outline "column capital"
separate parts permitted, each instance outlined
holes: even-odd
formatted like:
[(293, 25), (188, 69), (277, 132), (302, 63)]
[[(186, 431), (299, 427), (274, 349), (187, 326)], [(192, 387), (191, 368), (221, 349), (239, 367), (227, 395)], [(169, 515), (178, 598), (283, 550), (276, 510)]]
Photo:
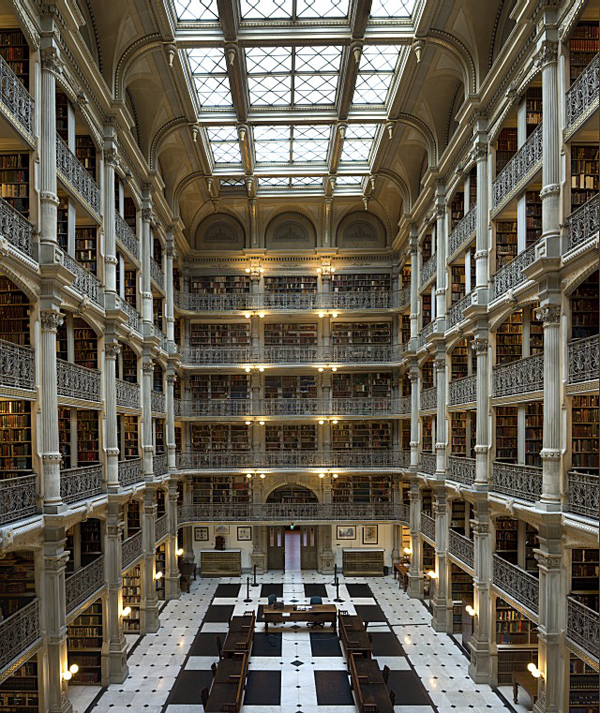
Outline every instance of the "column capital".
[(44, 555), (44, 570), (47, 572), (59, 572), (65, 568), (67, 563), (69, 559), (69, 552), (64, 552), (58, 555)]
[(444, 358), (439, 358), (435, 360), (435, 367), (437, 372), (440, 372), (445, 371), (447, 365), (446, 363), (446, 359)]
[(121, 164), (119, 153), (114, 146), (110, 146), (103, 149), (103, 157), (105, 166), (109, 167), (113, 169), (118, 169)]
[(153, 214), (152, 209), (148, 207), (144, 207), (141, 212), (142, 216), (142, 220), (145, 222), (153, 222)]
[(41, 327), (43, 331), (57, 331), (58, 327), (62, 325), (64, 320), (64, 315), (57, 311), (43, 310), (40, 314)]
[(53, 74), (58, 77), (58, 76), (62, 75), (64, 64), (59, 54), (57, 47), (53, 46), (42, 48), (41, 53), (41, 66), (42, 70)]
[(562, 566), (563, 558), (561, 554), (554, 554), (544, 553), (538, 550), (534, 550), (534, 556), (540, 567), (541, 567), (547, 570), (560, 570)]
[(478, 137), (474, 145), (473, 149), (471, 153), (471, 159), (476, 162), (483, 161), (487, 161), (488, 157), (488, 145), (484, 142)]
[(536, 318), (544, 324), (544, 326), (559, 325), (560, 321), (560, 315), (561, 309), (560, 305), (543, 305), (535, 310)]
[(482, 338), (475, 338), (472, 342), (471, 347), (475, 352), (477, 354), (487, 354), (489, 345), (489, 340)]
[(106, 359), (116, 359), (121, 351), (121, 345), (117, 342), (113, 342), (109, 343), (106, 343), (104, 348), (105, 352)]
[(550, 64), (556, 64), (558, 56), (558, 43), (550, 40), (544, 40), (537, 54), (535, 59), (537, 66), (542, 67), (542, 68)]
[(154, 362), (151, 360), (144, 360), (142, 363), (142, 370), (144, 373), (151, 374), (154, 372)]

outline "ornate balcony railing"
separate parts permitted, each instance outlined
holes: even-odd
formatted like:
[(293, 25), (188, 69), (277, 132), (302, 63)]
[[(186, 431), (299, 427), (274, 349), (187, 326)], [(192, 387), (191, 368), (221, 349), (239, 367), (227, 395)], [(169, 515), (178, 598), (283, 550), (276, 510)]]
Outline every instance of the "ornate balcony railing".
[(420, 277), (420, 287), (424, 287), (428, 283), (430, 279), (436, 275), (437, 267), (437, 253), (434, 253), (427, 261), (422, 267)]
[(397, 413), (400, 415), (404, 415), (411, 414), (411, 408), (412, 404), (411, 403), (412, 399), (411, 396), (403, 396), (398, 399), (398, 404)]
[(597, 194), (589, 200), (570, 215), (567, 222), (568, 228), (568, 246), (567, 251), (572, 250), (584, 244), (598, 233), (600, 229), (600, 194)]
[(598, 108), (600, 89), (599, 77), (600, 55), (597, 54), (575, 81), (567, 92), (566, 99), (567, 126), (569, 129), (591, 115), (594, 110)]
[(124, 569), (142, 555), (142, 533), (141, 530), (122, 542), (121, 550), (122, 552), (122, 568)]
[(410, 305), (411, 295), (411, 289), (410, 285), (409, 285), (399, 290), (394, 296), (394, 301), (393, 306), (400, 310), (404, 309)]
[(567, 479), (568, 511), (596, 520), (599, 520), (599, 489), (600, 483), (598, 475), (583, 473), (572, 470), (568, 472)]
[(96, 214), (100, 214), (100, 191), (97, 184), (76, 156), (69, 148), (66, 142), (56, 133), (56, 151), (57, 171), (60, 178), (63, 182), (68, 184), (83, 200), (92, 210)]
[(104, 586), (106, 580), (104, 569), (104, 556), (99, 556), (89, 564), (67, 577), (65, 582), (66, 598), (66, 612), (70, 612), (93, 595)]
[(544, 387), (544, 358), (543, 353), (534, 355), (506, 364), (493, 366), (493, 394), (495, 398), (538, 391), (542, 391)]
[(523, 270), (533, 263), (535, 259), (535, 244), (520, 253), (506, 265), (498, 270), (493, 277), (493, 300), (497, 299), (516, 287), (521, 284), (526, 282), (528, 278), (524, 274)]
[(160, 289), (164, 289), (164, 274), (162, 269), (158, 262), (151, 258), (150, 261), (150, 274), (151, 278)]
[(82, 266), (71, 256), (63, 251), (63, 262), (65, 267), (70, 271), (76, 275), (71, 287), (85, 297), (87, 297), (99, 307), (103, 307), (101, 282), (97, 277)]
[(436, 470), (437, 461), (437, 457), (435, 453), (425, 452), (421, 452), (420, 457), (419, 471), (428, 474), (434, 474)]
[(119, 461), (118, 466), (118, 473), (119, 481), (122, 487), (125, 487), (140, 482), (143, 480), (141, 457)]
[(568, 604), (567, 615), (567, 638), (573, 642), (577, 647), (588, 653), (591, 657), (597, 663), (600, 656), (600, 617), (599, 613), (589, 608), (573, 597), (567, 597)]
[(31, 515), (34, 515), (37, 511), (37, 475), (33, 474), (19, 477), (0, 480), (0, 525), (22, 519)]
[(29, 390), (33, 390), (35, 373), (34, 364), (34, 351), (31, 347), (22, 346), (0, 339), (0, 386), (7, 387), (12, 387)]
[(507, 495), (531, 502), (535, 502), (540, 498), (542, 491), (542, 469), (538, 467), (515, 464), (510, 464), (498, 462), (493, 462), (492, 467), (492, 490), (497, 493), (501, 493)]
[(474, 544), (472, 540), (450, 528), (449, 533), (449, 553), (471, 568), (474, 568)]
[(230, 364), (241, 364), (254, 362), (252, 348), (244, 346), (238, 347), (216, 347), (187, 347), (182, 350), (182, 360), (184, 364), (197, 365)]
[(256, 296), (249, 293), (214, 294), (194, 293), (179, 291), (174, 291), (174, 303), (177, 308), (184, 311), (197, 311), (201, 312), (220, 311), (238, 311), (253, 308), (257, 301)]
[(221, 451), (187, 452), (177, 453), (176, 459), (178, 468), (191, 470), (202, 469), (242, 468), (253, 467), (253, 457), (250, 450), (243, 451)]
[(151, 394), (151, 408), (152, 412), (164, 413), (166, 409), (166, 400), (164, 392), (152, 391)]
[(568, 346), (568, 380), (569, 384), (579, 383), (598, 379), (600, 370), (600, 344), (598, 334), (590, 337), (570, 342)]
[(420, 406), (421, 410), (429, 410), (437, 408), (437, 387), (430, 388), (424, 389), (421, 392)]
[(331, 361), (338, 363), (384, 363), (392, 360), (393, 356), (393, 351), (391, 345), (381, 344), (364, 344), (362, 345), (334, 345), (331, 349)]
[(436, 535), (436, 528), (435, 519), (422, 511), (421, 516), (421, 531), (423, 535), (435, 543)]
[(307, 310), (319, 308), (319, 295), (315, 292), (313, 293), (264, 293), (259, 296), (259, 300), (265, 308), (291, 310)]
[(268, 416), (273, 415), (301, 416), (317, 414), (329, 414), (331, 410), (330, 403), (320, 399), (310, 398), (272, 398), (262, 400), (255, 405), (253, 405), (254, 411), (257, 415), (264, 415)]
[(507, 593), (511, 598), (535, 614), (537, 614), (539, 609), (539, 581), (536, 577), (515, 565), (510, 563), (495, 553), (493, 556), (493, 582), (495, 586), (503, 592)]
[(435, 326), (435, 321), (431, 321), (426, 325), (422, 328), (419, 334), (419, 346), (421, 347), (425, 345), (430, 334), (432, 334)]
[(365, 450), (351, 449), (346, 450), (338, 449), (333, 449), (330, 456), (322, 455), (320, 460), (325, 464), (330, 461), (332, 466), (349, 468), (360, 467), (398, 467), (397, 454), (390, 449), (381, 449), (363, 449)]
[(494, 180), (492, 186), (492, 207), (495, 212), (510, 200), (542, 166), (542, 122), (538, 126), (525, 143), (517, 152)]
[(66, 503), (76, 502), (96, 496), (102, 493), (103, 479), (103, 465), (93, 465), (91, 466), (84, 466), (67, 469), (62, 469), (60, 473), (60, 487), (62, 500)]
[(390, 291), (383, 292), (379, 291), (371, 291), (367, 292), (336, 292), (319, 295), (319, 302), (321, 307), (328, 308), (354, 310), (383, 310), (390, 309), (394, 304), (394, 294)]
[(5, 671), (11, 663), (41, 640), (39, 613), (39, 601), (37, 598), (0, 622), (0, 671)]
[(167, 516), (166, 514), (157, 518), (155, 522), (155, 542), (159, 542), (162, 538), (166, 536), (167, 532), (167, 527), (168, 523)]
[(472, 375), (453, 380), (449, 382), (449, 402), (450, 406), (476, 402), (477, 398), (477, 379), (476, 375)]
[(321, 360), (325, 360), (321, 349), (315, 345), (305, 345), (301, 346), (265, 346), (261, 354), (255, 354), (255, 360), (267, 364), (277, 363), (307, 364), (314, 364), (315, 361)]
[(141, 318), (139, 314), (136, 309), (125, 300), (121, 300), (121, 308), (127, 315), (127, 319), (126, 326), (132, 329), (140, 333), (139, 323)]
[(411, 451), (408, 449), (398, 451), (396, 455), (397, 461), (397, 465), (400, 467), (406, 467), (410, 466), (411, 460)]
[(154, 337), (158, 339), (160, 348), (167, 353), (168, 350), (168, 341), (166, 336), (159, 327), (155, 326), (157, 325), (152, 325), (152, 332)]
[(461, 483), (470, 486), (475, 482), (476, 472), (476, 464), (474, 458), (460, 457), (461, 456), (450, 455), (448, 458), (448, 469), (447, 478), (452, 481)]
[(153, 457), (153, 470), (155, 476), (160, 476), (164, 475), (168, 472), (167, 455), (163, 453), (161, 454), (155, 454)]
[(116, 238), (135, 260), (139, 260), (139, 242), (135, 232), (127, 223), (121, 215), (117, 212), (115, 220), (115, 230)]
[(34, 101), (29, 93), (23, 84), (4, 59), (0, 57), (0, 100), (6, 111), (14, 118), (15, 118), (26, 133), (33, 137), (34, 131)]
[(34, 257), (33, 229), (33, 225), (26, 219), (6, 201), (0, 198), (0, 236), (4, 238), (21, 252), (32, 258)]
[[(369, 398), (355, 397), (353, 398), (332, 398), (330, 410), (331, 414), (336, 415), (357, 415), (361, 416), (382, 415), (390, 415), (396, 411), (398, 407), (396, 401), (390, 397), (371, 397)], [(327, 411), (322, 412), (327, 414)]]
[(63, 396), (97, 402), (101, 401), (101, 379), (99, 371), (68, 362), (61, 359), (57, 359), (57, 391), (59, 396)]
[(139, 384), (126, 381), (121, 379), (116, 379), (116, 402), (118, 407), (132, 408), (136, 409), (140, 409), (140, 388)]
[(468, 293), (455, 303), (451, 307), (448, 312), (448, 330), (460, 323), (464, 318), (464, 310), (471, 305), (472, 297), (471, 293)]
[(224, 416), (246, 416), (251, 414), (251, 403), (250, 399), (240, 399), (226, 398), (228, 399), (190, 400), (183, 400), (179, 399), (175, 400), (175, 415), (179, 417)]
[(456, 226), (450, 234), (448, 239), (449, 243), (449, 257), (451, 258), (475, 236), (476, 228), (476, 221), (477, 207), (475, 204)]

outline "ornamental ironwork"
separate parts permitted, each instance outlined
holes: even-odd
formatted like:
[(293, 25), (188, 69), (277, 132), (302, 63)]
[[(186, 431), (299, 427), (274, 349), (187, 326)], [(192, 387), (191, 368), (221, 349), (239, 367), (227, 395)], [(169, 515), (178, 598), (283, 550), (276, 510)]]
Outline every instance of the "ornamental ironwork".
[(144, 477), (142, 471), (141, 457), (120, 461), (118, 462), (118, 473), (119, 481), (122, 487), (125, 487), (142, 481)]
[(57, 392), (59, 396), (63, 396), (97, 402), (101, 401), (101, 377), (99, 371), (65, 361), (61, 359), (57, 359)]
[(139, 242), (134, 231), (119, 213), (117, 213), (115, 219), (115, 232), (116, 238), (134, 259), (139, 260)]
[(493, 299), (497, 299), (505, 295), (507, 292), (524, 283), (528, 280), (523, 271), (535, 261), (535, 255), (536, 243), (520, 253), (506, 265), (499, 269), (493, 277)]
[(253, 409), (253, 413), (260, 415), (300, 415), (323, 414), (329, 414), (331, 410), (331, 404), (323, 400), (311, 398), (272, 398), (259, 401)]
[(22, 519), (28, 516), (33, 515), (37, 512), (37, 475), (33, 474), (19, 477), (0, 480), (0, 525)]
[(437, 253), (434, 253), (423, 266), (421, 270), (420, 279), (420, 287), (424, 287), (429, 281), (429, 280), (435, 276), (437, 269)]
[(139, 384), (120, 379), (116, 379), (116, 402), (118, 407), (132, 408), (136, 409), (140, 409), (140, 388)]
[(96, 214), (100, 214), (100, 191), (97, 184), (77, 157), (69, 148), (67, 143), (56, 133), (56, 150), (57, 172), (61, 181), (68, 184)]
[(536, 502), (541, 497), (542, 491), (542, 468), (517, 464), (510, 464), (497, 462), (493, 462), (492, 467), (492, 488), (494, 492), (501, 493), (531, 502)]
[(249, 450), (240, 452), (230, 451), (216, 451), (177, 453), (177, 467), (183, 469), (188, 469), (192, 470), (208, 468), (210, 469), (227, 468), (242, 468), (252, 466), (253, 461), (251, 452)]
[(179, 291), (174, 291), (174, 304), (180, 309), (186, 311), (199, 311), (203, 312), (218, 311), (235, 311), (252, 308), (261, 305), (255, 304), (256, 296), (249, 293), (213, 294), (192, 293)]
[(154, 475), (159, 476), (165, 475), (168, 471), (167, 456), (166, 454), (155, 454), (153, 457), (153, 469)]
[(233, 364), (253, 363), (253, 353), (251, 347), (241, 347), (187, 347), (182, 350), (182, 359), (183, 363), (192, 365)]
[[(384, 363), (392, 360), (392, 349), (391, 345), (366, 344), (360, 345), (334, 345), (331, 350), (331, 361), (338, 363)], [(325, 359), (328, 356), (324, 355)]]
[(428, 389), (423, 389), (421, 392), (420, 406), (421, 410), (429, 410), (437, 408), (437, 387), (433, 387)]
[(39, 640), (41, 636), (39, 614), (39, 600), (36, 598), (0, 623), (0, 671), (5, 670), (12, 661), (16, 659)]
[(102, 465), (93, 465), (60, 470), (60, 488), (62, 501), (68, 503), (76, 502), (96, 496), (102, 493), (103, 477), (103, 469)]
[(151, 278), (160, 289), (164, 289), (164, 274), (162, 269), (158, 262), (151, 258), (150, 261), (150, 274)]
[(151, 408), (152, 412), (164, 413), (166, 409), (166, 403), (165, 394), (161, 392), (155, 391), (151, 391)]
[(419, 470), (424, 473), (429, 474), (434, 474), (436, 470), (437, 457), (435, 453), (421, 452), (420, 457), (420, 461)]
[(477, 379), (476, 375), (472, 375), (449, 381), (449, 402), (450, 406), (476, 402), (477, 398)]
[(419, 346), (421, 347), (425, 345), (429, 337), (433, 332), (435, 325), (435, 321), (431, 321), (426, 325), (422, 328), (419, 334)]
[(411, 460), (411, 450), (401, 450), (396, 454), (397, 464), (400, 467), (406, 467), (410, 466)]
[(453, 455), (449, 455), (448, 460), (448, 465), (447, 478), (452, 481), (461, 483), (470, 486), (475, 482), (476, 472), (476, 462), (474, 458), (461, 457)]
[(493, 582), (496, 587), (507, 594), (514, 600), (529, 610), (537, 614), (539, 609), (539, 580), (534, 576), (515, 565), (510, 563), (495, 553), (493, 556)]
[(127, 317), (126, 326), (138, 332), (140, 331), (139, 324), (141, 318), (139, 314), (136, 309), (125, 300), (121, 300), (120, 307), (122, 311), (126, 313)]
[(154, 337), (158, 339), (160, 347), (163, 351), (168, 352), (168, 347), (167, 338), (165, 334), (156, 325), (152, 325), (152, 330)]
[(320, 348), (314, 345), (305, 345), (303, 346), (265, 346), (261, 355), (256, 355), (256, 359), (268, 364), (275, 363), (313, 363), (320, 359), (325, 359), (323, 352)]
[(448, 328), (452, 328), (464, 320), (464, 311), (471, 305), (472, 295), (469, 293), (453, 304), (448, 311)]
[(159, 542), (161, 539), (167, 535), (167, 527), (168, 523), (167, 514), (157, 518), (155, 522), (155, 542)]
[(448, 240), (449, 246), (449, 254), (450, 258), (475, 237), (476, 228), (477, 208), (475, 204), (460, 221), (452, 231), (449, 236)]
[(28, 134), (33, 137), (34, 133), (34, 101), (29, 93), (23, 84), (4, 59), (0, 57), (0, 100), (8, 112), (15, 118), (25, 131)]
[(141, 530), (123, 541), (121, 546), (122, 558), (122, 566), (123, 570), (135, 560), (142, 555), (142, 532)]
[(541, 168), (543, 157), (543, 125), (541, 121), (534, 131), (525, 143), (510, 160), (493, 182), (492, 187), (492, 207), (495, 212), (524, 186), (534, 173)]
[(567, 638), (590, 655), (597, 663), (600, 656), (600, 614), (586, 606), (582, 603), (569, 595), (567, 598), (568, 607), (567, 612)]
[(411, 414), (412, 398), (411, 396), (401, 396), (397, 401), (398, 406), (397, 409), (397, 414), (402, 415)]
[(435, 519), (427, 514), (422, 512), (420, 517), (421, 521), (421, 531), (423, 535), (433, 542), (435, 542), (436, 536), (436, 528)]
[(71, 612), (78, 606), (93, 595), (104, 586), (106, 580), (104, 570), (104, 556), (99, 556), (94, 561), (67, 577), (65, 581), (66, 609), (67, 613)]
[(544, 387), (544, 353), (530, 356), (507, 364), (493, 366), (493, 394), (495, 398), (538, 391), (542, 391)]
[(175, 415), (179, 417), (222, 416), (244, 416), (251, 413), (251, 403), (250, 399), (228, 399), (188, 400), (183, 400), (179, 399), (175, 400)]
[(404, 310), (406, 308), (410, 306), (411, 296), (411, 286), (409, 285), (404, 287), (398, 291), (394, 294), (394, 298), (392, 306), (400, 310)]
[(393, 296), (390, 292), (374, 291), (364, 292), (337, 292), (322, 294), (319, 301), (320, 305), (325, 308), (333, 308), (353, 310), (368, 310), (372, 309), (381, 310), (390, 309), (393, 305)]
[(600, 55), (596, 55), (567, 91), (566, 98), (567, 128), (571, 128), (581, 120), (588, 116), (598, 108), (600, 89), (599, 75)]
[(259, 296), (259, 300), (265, 308), (292, 310), (301, 310), (314, 309), (318, 307), (318, 296), (316, 292), (314, 293), (264, 293)]
[(29, 347), (19, 345), (0, 339), (0, 385), (6, 387), (14, 387), (29, 390), (34, 390), (34, 350)]
[(600, 366), (600, 344), (598, 334), (593, 336), (571, 342), (568, 346), (568, 367), (569, 373), (568, 380), (570, 384), (578, 383), (595, 380), (599, 378)]
[(33, 225), (26, 219), (6, 201), (0, 197), (0, 235), (21, 252), (32, 258), (34, 253), (33, 236)]
[(330, 456), (323, 454), (321, 456), (321, 462), (327, 463), (331, 458), (331, 465), (339, 467), (393, 467), (397, 465), (396, 457), (393, 451), (383, 448), (381, 449), (360, 450), (354, 449), (346, 450), (338, 449), (340, 450), (333, 449)]
[(450, 528), (449, 533), (449, 551), (452, 555), (471, 568), (474, 569), (474, 544), (472, 540)]
[(336, 415), (357, 415), (361, 416), (380, 415), (392, 415), (395, 400), (389, 397), (372, 397), (368, 398), (354, 397), (352, 398), (332, 398), (330, 410), (323, 411), (317, 411), (317, 413), (330, 413)]
[(584, 244), (598, 233), (600, 229), (600, 195), (597, 194), (589, 200), (570, 215), (568, 219), (568, 250), (571, 250)]
[(103, 307), (102, 298), (102, 285), (100, 280), (93, 274), (87, 270), (68, 254), (63, 251), (63, 263), (66, 268), (76, 276), (71, 285), (71, 287), (85, 297), (100, 307)]
[(600, 483), (598, 475), (583, 473), (572, 470), (568, 472), (567, 480), (568, 496), (568, 510), (573, 513), (576, 513), (595, 520), (599, 520), (599, 489)]

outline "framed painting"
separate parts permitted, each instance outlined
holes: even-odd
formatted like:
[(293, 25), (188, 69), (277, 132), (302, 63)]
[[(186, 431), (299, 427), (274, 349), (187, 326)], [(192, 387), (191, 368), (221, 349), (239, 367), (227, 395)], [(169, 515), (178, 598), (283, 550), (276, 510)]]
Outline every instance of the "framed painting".
[(363, 527), (362, 532), (362, 545), (374, 545), (378, 544), (378, 525), (368, 525)]
[(356, 540), (356, 526), (352, 525), (346, 525), (342, 526), (338, 525), (336, 528), (336, 536), (338, 540)]
[(207, 542), (209, 539), (209, 528), (204, 526), (194, 527), (194, 540), (197, 542)]

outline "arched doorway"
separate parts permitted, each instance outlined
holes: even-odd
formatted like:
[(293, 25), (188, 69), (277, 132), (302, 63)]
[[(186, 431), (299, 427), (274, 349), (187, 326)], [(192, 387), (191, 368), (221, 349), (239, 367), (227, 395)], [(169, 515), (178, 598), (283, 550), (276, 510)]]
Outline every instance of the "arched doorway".
[[(268, 526), (267, 567), (271, 570), (295, 571), (302, 569), (316, 569), (318, 562), (318, 550), (317, 546), (318, 532), (318, 525), (296, 525), (291, 521), (285, 525)], [(299, 504), (316, 504), (318, 500), (317, 495), (309, 488), (296, 484), (287, 484), (274, 489), (268, 496), (266, 500), (267, 504)]]

